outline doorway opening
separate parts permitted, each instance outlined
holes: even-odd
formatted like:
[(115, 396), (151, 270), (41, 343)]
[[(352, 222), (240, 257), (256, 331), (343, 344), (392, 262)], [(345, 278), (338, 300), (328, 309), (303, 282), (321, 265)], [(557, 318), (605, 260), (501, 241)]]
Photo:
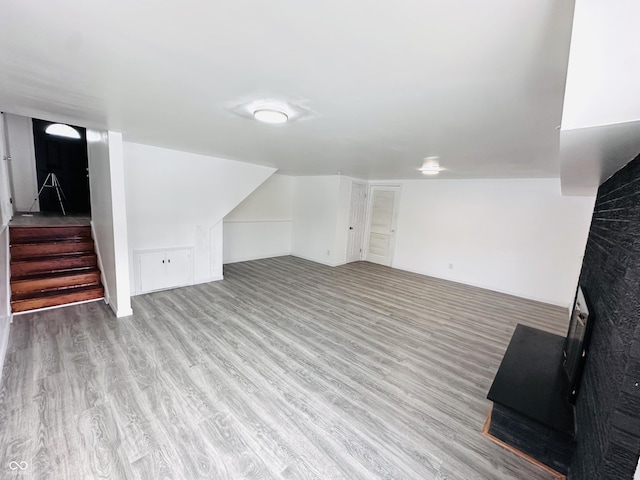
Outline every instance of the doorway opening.
[(77, 215), (90, 215), (90, 201), (88, 160), (86, 136), (86, 129), (81, 127), (66, 125), (68, 133), (77, 132), (77, 135), (62, 135), (51, 130), (51, 125), (62, 125), (57, 123), (32, 118), (34, 141), (39, 204), (41, 212), (47, 212)]

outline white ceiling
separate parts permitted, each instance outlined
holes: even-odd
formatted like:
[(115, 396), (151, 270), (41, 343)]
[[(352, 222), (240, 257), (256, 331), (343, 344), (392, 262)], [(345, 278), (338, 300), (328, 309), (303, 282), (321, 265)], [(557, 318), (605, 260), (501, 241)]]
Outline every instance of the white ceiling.
[[(370, 2), (366, 0), (310, 2), (291, 1), (151, 0), (113, 0), (98, 4), (84, 0), (0, 0), (0, 109), (12, 113), (122, 132), (126, 140), (273, 166), (285, 173), (308, 175), (341, 173), (369, 179), (418, 178), (423, 157), (437, 155), (446, 169), (439, 178), (559, 177), (560, 173), (559, 141), (573, 7), (570, 0), (487, 0)], [(243, 109), (253, 101), (266, 99), (287, 102), (300, 116), (281, 126), (258, 124)]]

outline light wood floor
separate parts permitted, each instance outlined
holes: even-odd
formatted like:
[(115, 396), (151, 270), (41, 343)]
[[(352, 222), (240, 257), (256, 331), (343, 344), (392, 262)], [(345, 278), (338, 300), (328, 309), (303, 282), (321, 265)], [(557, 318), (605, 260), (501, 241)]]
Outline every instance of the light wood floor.
[(134, 297), (134, 316), (116, 320), (102, 301), (15, 317), (0, 392), (0, 478), (5, 479), (396, 479), (551, 479), (550, 475), (485, 439), (480, 433), (491, 404), (485, 397), (517, 321), (564, 334), (566, 325), (564, 309), (362, 262), (331, 268), (291, 257), (225, 265), (225, 281)]

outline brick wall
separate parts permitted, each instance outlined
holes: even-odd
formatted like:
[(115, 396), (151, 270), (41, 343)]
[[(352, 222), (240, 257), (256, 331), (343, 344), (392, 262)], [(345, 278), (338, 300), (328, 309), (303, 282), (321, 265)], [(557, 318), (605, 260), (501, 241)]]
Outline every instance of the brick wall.
[(580, 278), (591, 312), (594, 316), (593, 332), (581, 387), (576, 403), (577, 423), (577, 447), (573, 457), (569, 475), (570, 480), (632, 480), (640, 451), (640, 155), (599, 188)]

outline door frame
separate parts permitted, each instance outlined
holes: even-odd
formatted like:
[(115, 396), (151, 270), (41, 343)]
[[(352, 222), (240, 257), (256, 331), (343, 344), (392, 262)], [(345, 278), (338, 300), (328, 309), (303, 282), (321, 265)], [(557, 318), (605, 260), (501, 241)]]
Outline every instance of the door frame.
[(393, 221), (393, 226), (394, 234), (391, 241), (390, 248), (390, 258), (391, 256), (390, 266), (393, 267), (393, 261), (394, 261), (397, 230), (398, 215), (399, 211), (403, 183), (383, 182), (378, 183), (374, 182), (368, 184), (368, 196), (367, 207), (366, 224), (364, 245), (362, 258), (366, 261), (368, 255), (371, 226), (371, 216), (373, 195), (373, 191), (376, 187), (397, 188), (394, 209), (395, 213)]

